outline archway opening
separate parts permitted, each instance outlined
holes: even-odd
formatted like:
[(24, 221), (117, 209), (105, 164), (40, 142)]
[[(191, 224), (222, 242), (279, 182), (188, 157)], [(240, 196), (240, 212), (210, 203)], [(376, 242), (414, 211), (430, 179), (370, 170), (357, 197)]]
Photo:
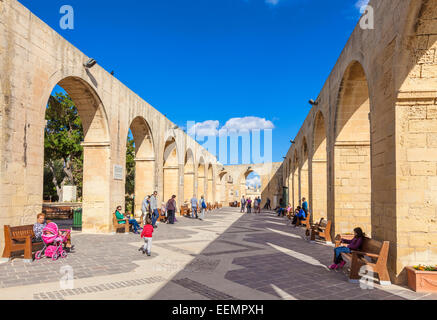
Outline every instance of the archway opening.
[[(45, 109), (44, 150), (43, 197), (45, 201), (55, 200), (71, 207), (82, 206), (82, 229), (93, 231), (109, 231), (111, 223), (111, 211), (109, 198), (110, 178), (110, 142), (106, 116), (102, 103), (98, 96), (88, 83), (77, 77), (67, 77), (59, 82), (52, 91)], [(28, 158), (27, 162), (39, 161), (39, 159)], [(53, 191), (57, 193), (53, 198)], [(50, 206), (46, 203), (43, 207)]]
[(240, 196), (245, 195), (246, 199), (250, 198), (252, 201), (256, 198), (261, 197), (262, 192), (262, 188), (261, 177), (256, 171), (252, 170), (247, 170), (243, 175), (240, 181), (240, 186), (242, 186), (242, 188), (240, 188), (241, 192)]
[(313, 139), (312, 175), (311, 178), (311, 197), (310, 205), (315, 221), (319, 220), (322, 217), (327, 218), (327, 184), (328, 176), (327, 171), (326, 130), (325, 119), (322, 113), (320, 111), (316, 116), (314, 128)]
[(292, 169), (291, 168), (292, 174), (291, 172), (292, 178), (292, 188), (291, 192), (293, 201), (292, 204), (293, 208), (295, 208), (300, 205), (299, 196), (299, 160), (297, 152), (297, 150), (295, 149), (293, 158)]
[(176, 143), (174, 138), (170, 138), (165, 144), (164, 153), (163, 176), (163, 195), (162, 202), (166, 202), (174, 195), (178, 195), (179, 178), (179, 174), (178, 157)]
[(357, 62), (353, 62), (348, 68), (345, 73), (340, 87), (337, 106), (335, 124), (334, 169), (334, 211), (335, 233), (349, 232), (359, 225), (367, 234), (371, 234), (371, 160), (370, 123), (369, 119), (370, 109), (368, 86), (367, 81), (363, 67)]
[(307, 142), (305, 137), (303, 140), (302, 149), (301, 151), (302, 157), (299, 169), (299, 192), (298, 205), (301, 206), (302, 204), (302, 200), (304, 197), (307, 202), (309, 198), (309, 187), (308, 166), (308, 147)]
[(146, 196), (153, 193), (155, 186), (155, 156), (152, 133), (148, 124), (144, 118), (140, 117), (135, 117), (131, 123), (127, 139), (126, 162), (126, 179), (125, 183), (126, 205), (126, 212), (130, 212), (134, 213), (135, 217), (141, 216), (141, 210), (142, 202)]
[(191, 198), (196, 194), (195, 185), (195, 170), (194, 157), (193, 152), (189, 149), (188, 149), (185, 156), (184, 171), (184, 202), (189, 203)]

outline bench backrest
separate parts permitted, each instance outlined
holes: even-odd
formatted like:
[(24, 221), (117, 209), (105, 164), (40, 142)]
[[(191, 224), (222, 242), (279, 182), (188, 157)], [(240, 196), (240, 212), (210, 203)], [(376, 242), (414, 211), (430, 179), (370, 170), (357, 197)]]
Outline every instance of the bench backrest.
[(4, 225), (5, 237), (7, 233), (8, 237), (7, 238), (11, 239), (21, 237), (34, 236), (33, 225), (28, 225), (12, 227), (8, 225)]

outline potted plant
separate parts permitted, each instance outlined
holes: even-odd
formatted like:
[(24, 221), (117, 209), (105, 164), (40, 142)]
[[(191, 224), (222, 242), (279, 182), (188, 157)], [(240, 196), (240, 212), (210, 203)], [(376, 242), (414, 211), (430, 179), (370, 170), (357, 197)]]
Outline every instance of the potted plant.
[(437, 292), (437, 266), (432, 266), (416, 265), (418, 266), (406, 267), (408, 280), (408, 286), (413, 290), (417, 292)]

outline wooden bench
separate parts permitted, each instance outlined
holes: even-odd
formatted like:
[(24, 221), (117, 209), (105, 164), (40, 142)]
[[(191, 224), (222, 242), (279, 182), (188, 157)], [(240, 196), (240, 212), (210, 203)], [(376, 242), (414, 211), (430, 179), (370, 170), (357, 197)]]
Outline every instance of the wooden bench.
[[(115, 211), (113, 214), (113, 227), (116, 233), (118, 229), (123, 229), (125, 233), (129, 233), (129, 228), (130, 224), (129, 223), (129, 219), (125, 218), (126, 219), (118, 219), (116, 216)], [(120, 223), (118, 223), (122, 221), (126, 221), (125, 222), (124, 224)]]
[(188, 206), (189, 205), (182, 205), (180, 208), (180, 216), (189, 216), (190, 214), (190, 210)]
[[(389, 248), (389, 241), (379, 241), (365, 237), (360, 250), (354, 250), (350, 253), (342, 253), (343, 260), (350, 263), (350, 269), (349, 282), (358, 283), (360, 279), (360, 270), (362, 266), (369, 266), (373, 272), (378, 274), (380, 282), (380, 285), (391, 285), (391, 281), (389, 275), (387, 267)], [(336, 247), (340, 246), (340, 242), (341, 238), (346, 238), (339, 235), (336, 236)]]
[(13, 252), (24, 251), (24, 258), (25, 262), (32, 262), (32, 253), (42, 248), (44, 242), (38, 242), (32, 243), (32, 240), (34, 237), (33, 225), (28, 225), (12, 227), (8, 225), (4, 225), (4, 240), (5, 246), (2, 257), (2, 260), (10, 260)]
[(331, 236), (330, 231), (331, 233), (331, 227), (332, 223), (330, 220), (326, 220), (322, 217), (319, 222), (315, 224), (311, 225), (310, 237), (310, 241), (314, 242), (316, 240), (316, 236), (317, 236), (322, 239), (324, 239), (326, 243), (332, 243)]
[(45, 218), (53, 220), (58, 219), (73, 219), (73, 209), (70, 207), (65, 206), (61, 207), (55, 207), (43, 206), (42, 211), (45, 215)]

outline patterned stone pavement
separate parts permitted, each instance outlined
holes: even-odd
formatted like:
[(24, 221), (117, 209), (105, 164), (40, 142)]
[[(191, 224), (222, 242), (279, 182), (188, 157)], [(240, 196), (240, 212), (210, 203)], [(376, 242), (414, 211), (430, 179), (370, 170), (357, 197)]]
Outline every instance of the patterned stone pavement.
[[(380, 299), (437, 299), (437, 294), (416, 293), (406, 288), (398, 286), (381, 287), (376, 281), (367, 282), (373, 289), (361, 289), (360, 284), (350, 284), (347, 280), (346, 270), (339, 272), (330, 271), (325, 267), (331, 262), (333, 247), (322, 243), (310, 243), (304, 239), (304, 229), (288, 227), (285, 220), (269, 212), (258, 214), (240, 214), (237, 209), (225, 208), (207, 214), (205, 221), (180, 217), (175, 225), (160, 224), (154, 235), (151, 258), (136, 251), (142, 243), (138, 235), (130, 234), (97, 234), (73, 233), (73, 240), (76, 250), (65, 259), (54, 261), (46, 259), (26, 264), (19, 258), (0, 265), (0, 299), (111, 299), (115, 297), (125, 299), (197, 299), (229, 300), (242, 299), (268, 300), (279, 299), (318, 299), (355, 299), (359, 300)], [(74, 287), (65, 289), (61, 284), (63, 276), (61, 267), (67, 267), (74, 271)]]

